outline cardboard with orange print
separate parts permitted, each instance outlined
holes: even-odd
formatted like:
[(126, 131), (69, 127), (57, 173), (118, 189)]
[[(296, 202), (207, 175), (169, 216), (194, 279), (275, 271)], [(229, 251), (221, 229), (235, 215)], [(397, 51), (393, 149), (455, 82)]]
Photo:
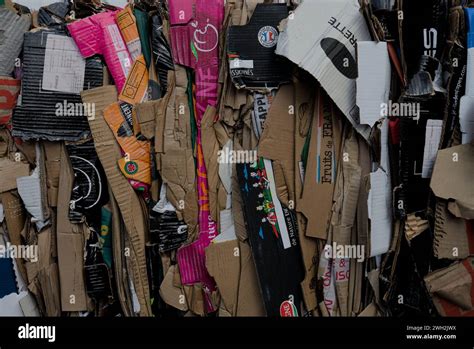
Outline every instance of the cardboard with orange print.
[(136, 138), (133, 133), (133, 129), (131, 123), (131, 109), (129, 104), (117, 102), (108, 106), (104, 111), (104, 117), (107, 123), (113, 132), (116, 139), (126, 156), (118, 160), (118, 165), (125, 177), (147, 184), (151, 184), (150, 149), (150, 144), (146, 141), (141, 141)]
[(141, 102), (145, 100), (147, 93), (149, 76), (148, 71), (145, 60), (143, 55), (140, 55), (135, 61), (127, 77), (126, 81), (122, 90), (119, 96), (119, 100), (133, 105)]
[(130, 6), (128, 6), (115, 14), (115, 19), (119, 28), (123, 38), (126, 44), (133, 61), (137, 60), (142, 53), (142, 50), (137, 26), (136, 19), (134, 15)]

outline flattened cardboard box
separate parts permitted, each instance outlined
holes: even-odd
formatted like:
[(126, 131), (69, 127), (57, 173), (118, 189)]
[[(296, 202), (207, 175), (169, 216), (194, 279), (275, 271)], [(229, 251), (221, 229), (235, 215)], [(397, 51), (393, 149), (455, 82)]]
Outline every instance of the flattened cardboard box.
[(277, 46), (276, 53), (289, 59), (313, 75), (356, 129), (360, 133), (367, 139), (369, 135), (370, 127), (359, 124), (359, 111), (356, 105), (356, 90), (357, 66), (355, 54), (357, 41), (370, 41), (371, 39), (364, 17), (360, 11), (359, 0), (321, 0), (319, 1), (305, 1), (297, 7), (292, 18), (286, 22), (286, 26), (280, 34)]
[(59, 183), (58, 211), (57, 224), (57, 235), (58, 257), (59, 274), (61, 289), (61, 305), (63, 311), (84, 311), (88, 310), (87, 303), (88, 303), (85, 286), (84, 271), (84, 254), (85, 224), (72, 224), (69, 220), (69, 207), (74, 175), (65, 147), (62, 147), (61, 154), (61, 169)]
[(127, 261), (130, 265), (131, 270), (129, 271), (138, 300), (139, 306), (138, 312), (140, 316), (149, 316), (151, 313), (151, 307), (149, 295), (149, 288), (147, 275), (145, 251), (145, 234), (147, 230), (144, 214), (138, 196), (120, 170), (117, 166), (117, 161), (122, 157), (120, 147), (116, 141), (112, 131), (105, 121), (103, 113), (107, 106), (117, 101), (117, 96), (116, 87), (109, 85), (82, 92), (81, 95), (84, 101), (90, 103), (95, 103), (96, 107), (96, 112), (95, 117), (88, 117), (97, 153), (102, 164), (108, 181), (121, 212), (131, 246), (130, 250), (131, 254)]
[(299, 312), (302, 299), (300, 284), (304, 277), (304, 271), (301, 258), (301, 252), (298, 240), (298, 229), (295, 212), (282, 205), (277, 196), (273, 170), (271, 161), (261, 158), (256, 162), (249, 164), (237, 164), (237, 170), (249, 236), (249, 240), (256, 266), (258, 278), (267, 316), (277, 316), (280, 312), (280, 306), (286, 301), (291, 301)]
[[(70, 64), (68, 55), (59, 54), (69, 52), (65, 47), (64, 52), (60, 50), (48, 51), (49, 47), (56, 44), (60, 38), (68, 38), (63, 31), (56, 30), (42, 30), (25, 34), (21, 104), (15, 108), (12, 120), (12, 135), (26, 139), (47, 139), (52, 141), (63, 140), (74, 141), (88, 137), (90, 133), (86, 115), (93, 110), (93, 106), (83, 104), (79, 94), (55, 90), (53, 91), (44, 89), (45, 70), (53, 75), (58, 60), (64, 65)], [(99, 58), (95, 57), (86, 60), (84, 74), (83, 86), (78, 86), (74, 75), (68, 78), (68, 87), (74, 86), (76, 90), (84, 90), (102, 85), (103, 79), (103, 67)], [(45, 64), (47, 55), (51, 60), (48, 65)], [(50, 77), (56, 81), (63, 81), (58, 77)], [(55, 40), (48, 44), (49, 36)], [(68, 42), (68, 47), (75, 44)]]
[(287, 17), (288, 11), (286, 4), (258, 4), (248, 24), (241, 26), (230, 26), (228, 31), (227, 44), (231, 79), (238, 88), (265, 88), (269, 89), (277, 87), (281, 84), (290, 80), (290, 66), (282, 58), (275, 55), (275, 51), (279, 35), (278, 26), (280, 21)]

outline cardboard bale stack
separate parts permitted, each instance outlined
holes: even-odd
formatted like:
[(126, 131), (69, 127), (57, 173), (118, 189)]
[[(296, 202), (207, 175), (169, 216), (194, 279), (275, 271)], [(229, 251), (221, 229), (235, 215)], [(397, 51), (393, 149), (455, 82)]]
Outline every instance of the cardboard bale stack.
[(53, 3), (34, 11), (7, 0), (0, 11), (0, 139), (0, 316), (92, 316), (96, 317), (267, 316), (355, 317), (360, 316), (470, 316), (474, 315), (473, 284), (474, 223), (472, 95), (473, 29), (474, 11), (459, 0), (386, 1), (352, 0), (271, 1), (255, 0), (136, 0), (122, 8), (76, 0)]

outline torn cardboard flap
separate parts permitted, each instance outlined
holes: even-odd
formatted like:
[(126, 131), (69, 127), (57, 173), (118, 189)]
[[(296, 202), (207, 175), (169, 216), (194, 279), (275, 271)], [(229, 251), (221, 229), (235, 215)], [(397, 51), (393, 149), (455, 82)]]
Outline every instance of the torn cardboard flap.
[(474, 221), (456, 217), (448, 210), (448, 203), (444, 200), (438, 200), (436, 205), (434, 231), (433, 250), (436, 257), (440, 259), (444, 259), (457, 260), (466, 258), (469, 256), (474, 254)]
[(262, 157), (280, 162), (283, 168), (284, 175), (286, 179), (285, 183), (288, 188), (289, 196), (289, 200), (295, 200), (295, 192), (293, 179), (295, 174), (294, 167), (294, 142), (295, 124), (294, 115), (289, 113), (290, 107), (293, 103), (294, 99), (294, 87), (289, 84), (281, 87), (274, 98), (271, 106), (266, 117), (265, 126), (262, 133), (258, 147), (258, 155)]
[(211, 275), (215, 279), (224, 304), (224, 310), (231, 316), (264, 316), (265, 312), (263, 307), (263, 303), (258, 285), (257, 275), (250, 248), (247, 243), (240, 242), (236, 239), (223, 242), (212, 242), (206, 250), (206, 265)]
[[(467, 184), (471, 181), (474, 170), (474, 144), (465, 144), (445, 149), (439, 150), (434, 167), (430, 186), (436, 196), (446, 200), (454, 200), (452, 208), (457, 214), (463, 214), (463, 218), (470, 219), (474, 219), (474, 186)], [(458, 210), (454, 209), (456, 205), (460, 208)]]
[[(338, 156), (337, 152), (341, 137), (341, 128), (338, 116), (332, 103), (322, 90), (318, 88), (318, 91), (315, 95), (312, 124), (307, 162), (305, 171), (303, 191), (301, 199), (297, 204), (298, 210), (304, 214), (307, 219), (306, 235), (311, 237), (323, 239), (327, 239), (327, 229), (333, 204), (333, 195), (336, 179)], [(318, 200), (313, 200), (316, 196)]]
[(429, 228), (429, 224), (428, 220), (422, 219), (414, 214), (409, 214), (407, 217), (405, 224), (405, 232), (407, 240), (410, 241), (422, 233)]
[(103, 167), (114, 196), (118, 204), (126, 228), (127, 236), (130, 240), (132, 245), (130, 258), (126, 258), (130, 266), (129, 275), (133, 281), (133, 285), (136, 292), (140, 316), (146, 316), (151, 314), (145, 252), (145, 234), (147, 230), (144, 214), (140, 201), (136, 193), (130, 185), (117, 166), (118, 160), (122, 158), (120, 147), (115, 138), (115, 135), (105, 120), (104, 115), (104, 110), (111, 104), (117, 101), (117, 93), (114, 86), (110, 85), (81, 92), (81, 96), (84, 102), (95, 103), (96, 107), (96, 113), (94, 118), (88, 118), (89, 123), (94, 139), (96, 150)]
[(183, 289), (174, 285), (175, 272), (177, 269), (177, 265), (171, 265), (168, 270), (166, 274), (160, 287), (160, 295), (164, 302), (165, 302), (171, 306), (182, 311), (187, 311), (188, 307)]
[(425, 283), (429, 292), (433, 297), (434, 303), (439, 313), (444, 316), (472, 316), (474, 313), (474, 301), (472, 292), (474, 271), (472, 257), (459, 262), (448, 267), (431, 273), (425, 277)]
[(18, 161), (13, 161), (6, 157), (4, 158), (0, 158), (0, 178), (3, 178), (0, 182), (0, 193), (6, 192), (17, 188), (17, 178), (29, 176), (30, 172), (29, 168), (29, 164)]
[(155, 135), (155, 115), (157, 111), (158, 106), (163, 102), (158, 100), (156, 101), (150, 101), (136, 104), (134, 109), (139, 125), (140, 125), (141, 133), (144, 137), (148, 139), (152, 139)]
[(18, 192), (24, 203), (25, 207), (29, 213), (33, 216), (33, 220), (40, 231), (46, 224), (47, 219), (50, 217), (50, 212), (48, 206), (45, 166), (43, 151), (37, 142), (36, 144), (36, 167), (30, 176), (18, 177), (17, 180)]
[(49, 204), (53, 207), (57, 207), (57, 202), (59, 182), (59, 177), (61, 164), (60, 159), (60, 151), (61, 147), (59, 143), (47, 142), (43, 143), (44, 147), (45, 157), (46, 179), (47, 186), (48, 192), (48, 198)]
[(240, 253), (237, 240), (225, 241), (227, 242), (211, 243), (206, 249), (206, 267), (216, 282), (218, 288), (223, 300), (226, 309), (232, 314), (236, 314), (239, 287), (240, 261)]
[(84, 254), (85, 224), (72, 224), (69, 220), (69, 213), (70, 199), (74, 177), (72, 167), (64, 146), (61, 147), (61, 169), (59, 183), (58, 211), (57, 222), (57, 243), (59, 274), (61, 293), (61, 306), (63, 311), (87, 311), (87, 299), (84, 274)]

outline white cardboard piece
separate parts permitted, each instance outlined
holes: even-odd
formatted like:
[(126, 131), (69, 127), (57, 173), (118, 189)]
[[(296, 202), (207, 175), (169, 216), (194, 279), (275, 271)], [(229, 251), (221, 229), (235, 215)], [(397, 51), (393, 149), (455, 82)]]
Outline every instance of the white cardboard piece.
[(390, 246), (392, 222), (391, 207), (391, 191), (390, 178), (380, 167), (377, 171), (370, 174), (370, 183), (371, 187), (368, 198), (369, 218), (371, 221), (370, 246), (370, 256), (373, 257), (387, 252)]
[(427, 122), (425, 137), (425, 141), (423, 161), (422, 174), (422, 178), (431, 178), (432, 173), (437, 153), (441, 139), (442, 132), (443, 122), (442, 120), (434, 120), (430, 119)]
[(360, 124), (366, 124), (373, 127), (376, 122), (385, 116), (381, 115), (382, 104), (388, 104), (390, 90), (391, 72), (391, 67), (386, 42), (358, 41), (358, 72), (357, 85), (356, 102), (360, 112)]
[[(312, 0), (303, 2), (288, 19), (279, 36), (276, 53), (289, 59), (313, 75), (318, 81), (360, 134), (367, 139), (370, 133), (370, 127), (359, 124), (359, 111), (356, 104), (356, 79), (357, 75), (356, 46), (358, 41), (370, 41), (371, 39), (365, 20), (361, 12), (358, 0)], [(337, 67), (333, 62), (337, 62)]]
[(474, 139), (474, 48), (469, 48), (468, 50), (466, 84), (466, 88), (465, 95), (461, 97), (460, 104), (460, 109), (459, 113), (460, 121), (460, 126), (462, 134), (462, 144), (466, 144), (472, 142)]
[(385, 253), (389, 250), (392, 234), (392, 196), (388, 147), (389, 119), (384, 119), (381, 128), (381, 157), (379, 167), (376, 171), (370, 174), (370, 188), (368, 199), (368, 216), (371, 222), (370, 227), (370, 257), (377, 256)]
[(17, 182), (18, 192), (28, 212), (32, 215), (36, 222), (44, 222), (46, 219), (43, 208), (41, 194), (42, 194), (40, 178), (38, 165), (31, 176), (23, 177), (18, 177)]

